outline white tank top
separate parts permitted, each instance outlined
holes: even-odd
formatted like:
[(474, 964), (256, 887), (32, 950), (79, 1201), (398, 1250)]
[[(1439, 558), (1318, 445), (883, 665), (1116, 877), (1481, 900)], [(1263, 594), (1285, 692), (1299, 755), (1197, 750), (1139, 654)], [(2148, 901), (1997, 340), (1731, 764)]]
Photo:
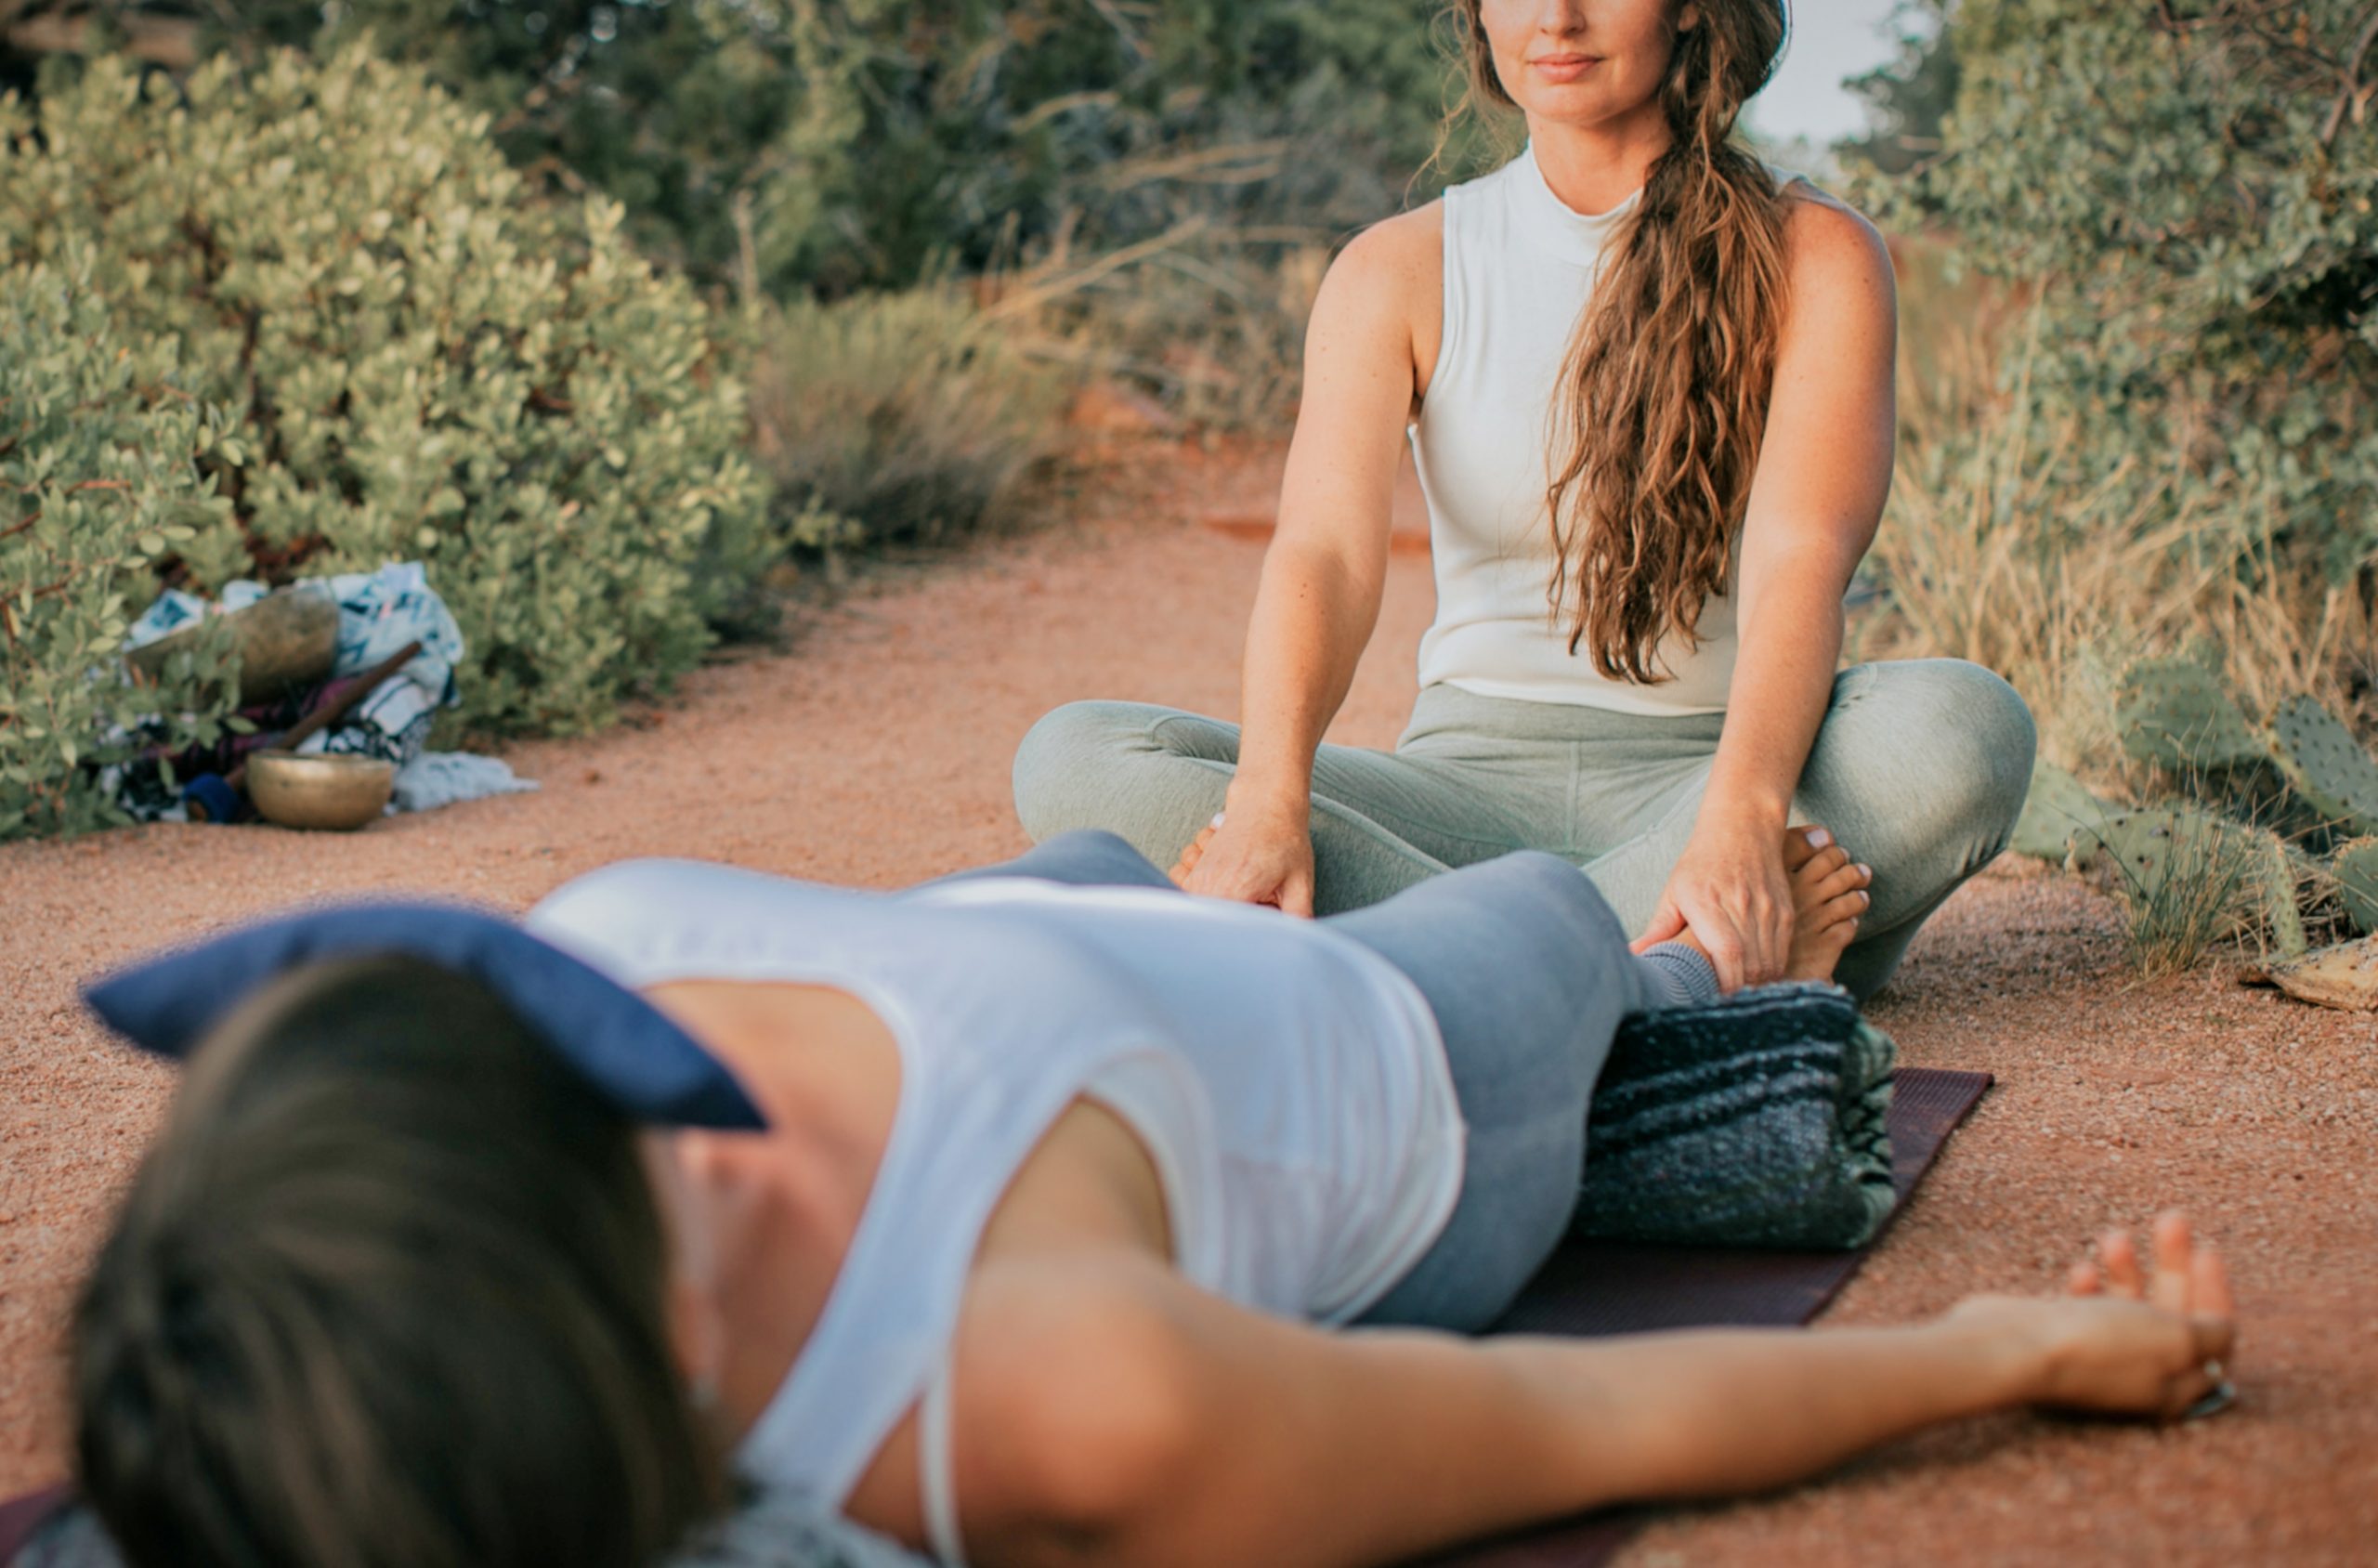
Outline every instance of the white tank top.
[(1138, 1132), (1159, 1172), (1183, 1275), (1228, 1300), (1269, 1313), (1334, 1324), (1354, 1319), (1415, 1266), (1447, 1222), (1459, 1192), (1465, 1132), (1434, 1017), (1409, 979), (1374, 952), (1317, 924), (1248, 907), (1144, 889), (1078, 888), (1023, 879), (979, 880), (899, 895), (831, 888), (701, 862), (644, 861), (612, 867), (565, 884), (529, 913), (526, 928), (633, 988), (692, 978), (823, 984), (853, 993), (881, 1018), (898, 1042), (902, 1078), (891, 1135), (861, 1221), (815, 1331), (738, 1457), (752, 1478), (841, 1506), (902, 1415), (924, 1400), (925, 1512), (940, 1555), (960, 1561), (947, 1481), (946, 1368), (962, 1292), (983, 1227), (1022, 1162), (1063, 1110), (1084, 1095), (1108, 1105)]
[(1697, 622), (1698, 648), (1671, 634), (1655, 648), (1653, 668), (1674, 677), (1650, 686), (1609, 679), (1595, 670), (1589, 652), (1570, 653), (1566, 623), (1547, 599), (1555, 564), (1547, 503), (1559, 375), (1574, 329), (1596, 282), (1605, 245), (1640, 204), (1640, 191), (1605, 215), (1583, 216), (1563, 203), (1544, 179), (1531, 147), (1494, 174), (1447, 189), (1444, 198), (1444, 321), (1440, 354), (1410, 438), (1430, 515), (1438, 606), (1418, 655), (1420, 685), (1444, 682), (1482, 696), (1582, 705), (1658, 716), (1723, 712), (1737, 650), (1733, 603), (1722, 594), (1708, 599)]

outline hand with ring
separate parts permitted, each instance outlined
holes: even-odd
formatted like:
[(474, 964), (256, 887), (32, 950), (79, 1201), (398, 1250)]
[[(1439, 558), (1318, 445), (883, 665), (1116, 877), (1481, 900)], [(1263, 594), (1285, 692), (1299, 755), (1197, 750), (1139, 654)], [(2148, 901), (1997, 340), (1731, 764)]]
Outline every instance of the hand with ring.
[(2237, 1396), (2228, 1370), (2235, 1346), (2234, 1302), (2225, 1262), (2211, 1246), (2197, 1241), (2185, 1216), (2173, 1210), (2155, 1222), (2151, 1275), (2129, 1233), (2112, 1230), (2100, 1238), (2093, 1257), (2073, 1266), (2067, 1297), (2053, 1301), (1985, 1297), (1962, 1304), (1951, 1315), (2004, 1326), (2028, 1340), (2026, 1402), (2064, 1411), (2176, 1420), (2199, 1418), (2229, 1407)]

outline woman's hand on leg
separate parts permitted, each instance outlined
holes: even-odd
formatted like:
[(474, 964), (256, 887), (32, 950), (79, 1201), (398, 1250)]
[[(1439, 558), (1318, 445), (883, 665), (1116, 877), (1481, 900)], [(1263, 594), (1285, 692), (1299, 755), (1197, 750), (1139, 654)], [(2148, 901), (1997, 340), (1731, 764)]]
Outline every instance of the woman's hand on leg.
[(1794, 930), (1794, 900), (1780, 831), (1741, 821), (1704, 819), (1671, 874), (1650, 926), (1633, 946), (1636, 952), (1689, 934), (1707, 954), (1725, 992), (1784, 978)]
[(1315, 872), (1308, 808), (1239, 808), (1220, 816), (1186, 847), (1170, 873), (1177, 883), (1192, 894), (1272, 907), (1302, 918), (1313, 918)]

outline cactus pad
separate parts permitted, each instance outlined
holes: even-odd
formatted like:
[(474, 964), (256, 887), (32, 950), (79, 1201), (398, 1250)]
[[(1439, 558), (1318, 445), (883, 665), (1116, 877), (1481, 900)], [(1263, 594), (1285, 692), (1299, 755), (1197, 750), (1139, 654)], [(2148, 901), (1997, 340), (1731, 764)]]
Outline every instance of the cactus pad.
[(2359, 835), (2378, 834), (2378, 765), (2344, 724), (2309, 697), (2298, 697), (2282, 705), (2273, 718), (2272, 732), (2273, 751), (2291, 789), (2326, 822), (2344, 831)]
[(2357, 942), (2328, 947), (2307, 957), (2262, 966), (2247, 973), (2246, 980), (2273, 985), (2299, 1000), (2342, 1010), (2378, 1012), (2378, 937), (2366, 937)]
[(2267, 761), (2267, 751), (2218, 679), (2202, 665), (2187, 659), (2140, 660), (2124, 674), (2117, 697), (2117, 721), (2125, 751), (2137, 759), (2172, 771), (2204, 773), (2256, 765)]
[(2354, 928), (2362, 933), (2378, 933), (2378, 838), (2364, 837), (2342, 846), (2329, 868), (2340, 888), (2346, 914)]
[(2195, 895), (2189, 883), (2201, 882), (2215, 896), (2228, 882), (2227, 896), (2259, 919), (2240, 921), (2241, 930), (2259, 924), (2273, 953), (2292, 959), (2306, 950), (2307, 939), (2298, 905), (2296, 871), (2280, 840), (2268, 831), (2185, 808), (2159, 808), (2116, 813), (2091, 832), (2076, 832), (2071, 865), (2076, 869), (2104, 872), (2134, 907), (2170, 903), (2185, 906)]
[(2017, 852), (2060, 863), (2066, 859), (2076, 833), (2097, 831), (2117, 810), (2094, 796), (2073, 775), (2044, 760), (2035, 763), (2030, 791), (2009, 844)]

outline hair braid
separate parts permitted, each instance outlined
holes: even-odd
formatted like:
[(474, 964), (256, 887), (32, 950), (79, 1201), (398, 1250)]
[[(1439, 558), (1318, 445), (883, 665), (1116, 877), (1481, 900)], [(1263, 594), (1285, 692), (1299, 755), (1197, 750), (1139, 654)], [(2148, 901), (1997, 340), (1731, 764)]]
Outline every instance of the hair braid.
[[(1699, 24), (1675, 33), (1672, 59), (1658, 96), (1672, 142), (1651, 167), (1638, 209), (1611, 242), (1592, 298), (1574, 328), (1548, 422), (1548, 513), (1557, 563), (1547, 594), (1553, 614), (1566, 620), (1571, 651), (1587, 650), (1604, 677), (1653, 685), (1659, 643), (1672, 634), (1694, 647), (1703, 601), (1726, 587), (1766, 425), (1786, 287), (1784, 203), (1767, 167), (1731, 139), (1744, 105), (1767, 81), (1788, 31), (1783, 0), (1701, 0)], [(1496, 74), (1476, 0), (1460, 0), (1469, 81), (1460, 110), (1514, 103)]]

